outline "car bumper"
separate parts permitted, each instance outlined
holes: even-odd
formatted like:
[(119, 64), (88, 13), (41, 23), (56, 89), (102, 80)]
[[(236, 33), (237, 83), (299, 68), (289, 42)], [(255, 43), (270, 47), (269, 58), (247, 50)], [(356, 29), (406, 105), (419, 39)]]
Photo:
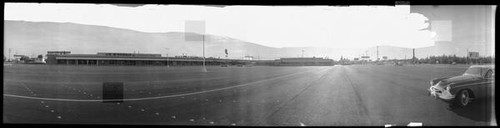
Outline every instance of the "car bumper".
[(428, 91), (429, 91), (429, 95), (437, 99), (440, 99), (446, 101), (450, 101), (454, 99), (456, 97), (449, 92), (450, 91), (444, 90), (440, 90), (433, 86), (431, 86)]

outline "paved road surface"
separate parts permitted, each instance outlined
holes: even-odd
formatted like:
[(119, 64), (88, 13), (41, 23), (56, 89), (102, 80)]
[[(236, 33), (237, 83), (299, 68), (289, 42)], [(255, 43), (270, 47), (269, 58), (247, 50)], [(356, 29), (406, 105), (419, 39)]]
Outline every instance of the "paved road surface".
[[(4, 66), (4, 123), (71, 123), (84, 124), (88, 123), (109, 124), (159, 124), (182, 125), (257, 125), (298, 126), (302, 125), (325, 126), (356, 126), (360, 125), (375, 126), (382, 126), (386, 124), (405, 125), (411, 122), (421, 122), (426, 125), (496, 125), (496, 122), (490, 122), (492, 104), (486, 99), (480, 99), (470, 106), (459, 110), (446, 110), (446, 103), (429, 97), (426, 91), (431, 78), (460, 75), (468, 66), (418, 65), (399, 66), (385, 65), (359, 65), (316, 67), (232, 67), (228, 68), (216, 67), (209, 67), (207, 73), (200, 73), (198, 68), (171, 68), (155, 67), (151, 68), (103, 67), (52, 67), (54, 66), (21, 68), (13, 66)], [(121, 103), (102, 103), (102, 81), (121, 81), (125, 83), (125, 101)]]

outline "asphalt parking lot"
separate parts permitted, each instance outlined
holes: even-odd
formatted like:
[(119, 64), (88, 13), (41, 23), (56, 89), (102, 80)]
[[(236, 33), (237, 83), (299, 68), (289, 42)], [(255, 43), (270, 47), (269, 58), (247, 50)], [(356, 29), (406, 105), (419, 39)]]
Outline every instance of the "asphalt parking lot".
[[(107, 66), (60, 66), (38, 65), (4, 65), (4, 82), (3, 123), (53, 123), (76, 124), (137, 124), (170, 125), (208, 125), (281, 126), (382, 126), (389, 124), (406, 126), (409, 122), (420, 122), (425, 126), (443, 125), (448, 126), (471, 126), (496, 125), (496, 121), (491, 122), (494, 115), (492, 99), (479, 99), (470, 106), (456, 110), (446, 110), (447, 104), (428, 96), (429, 79), (459, 75), (467, 69), (468, 65), (407, 65), (403, 66), (383, 65), (350, 65), (279, 67), (264, 66), (242, 67), (207, 67), (208, 72), (202, 73), (200, 67), (159, 67), (121, 66), (117, 67)], [(102, 82), (124, 82), (124, 101), (120, 103), (102, 103)]]

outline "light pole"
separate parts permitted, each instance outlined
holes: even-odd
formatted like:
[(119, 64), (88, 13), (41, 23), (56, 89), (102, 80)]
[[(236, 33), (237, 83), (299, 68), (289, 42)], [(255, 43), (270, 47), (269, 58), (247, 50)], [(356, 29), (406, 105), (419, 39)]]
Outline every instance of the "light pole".
[(304, 50), (302, 50), (302, 58), (304, 58)]
[(9, 48), (9, 55), (8, 62), (12, 61), (11, 60), (11, 48)]
[(203, 63), (202, 72), (207, 72), (207, 70), (205, 66), (205, 34), (203, 34)]
[(166, 51), (166, 55), (167, 61), (166, 66), (167, 64), (167, 68), (169, 68), (169, 64), (167, 63), (169, 63), (168, 52), (169, 48), (164, 48)]
[(379, 53), (378, 48), (379, 46), (378, 45), (376, 46), (377, 52), (377, 63), (379, 60)]
[[(185, 31), (189, 33), (193, 33), (193, 36), (198, 37), (199, 37), (200, 34), (202, 34), (203, 48), (203, 61), (202, 72), (207, 72), (207, 70), (205, 64), (205, 28), (205, 21), (185, 21)], [(187, 42), (188, 41), (194, 41), (199, 42), (199, 38), (195, 38), (193, 39), (189, 38), (185, 38)]]
[(466, 64), (469, 64), (469, 51), (467, 47), (466, 56)]

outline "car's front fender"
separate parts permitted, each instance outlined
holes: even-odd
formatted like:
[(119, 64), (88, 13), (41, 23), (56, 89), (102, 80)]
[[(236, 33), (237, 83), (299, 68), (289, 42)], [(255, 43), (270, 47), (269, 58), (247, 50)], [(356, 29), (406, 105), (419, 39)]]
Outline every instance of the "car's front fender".
[(434, 84), (435, 84), (442, 80), (449, 78), (447, 77), (442, 77), (444, 78), (439, 78), (433, 79), (430, 81)]

